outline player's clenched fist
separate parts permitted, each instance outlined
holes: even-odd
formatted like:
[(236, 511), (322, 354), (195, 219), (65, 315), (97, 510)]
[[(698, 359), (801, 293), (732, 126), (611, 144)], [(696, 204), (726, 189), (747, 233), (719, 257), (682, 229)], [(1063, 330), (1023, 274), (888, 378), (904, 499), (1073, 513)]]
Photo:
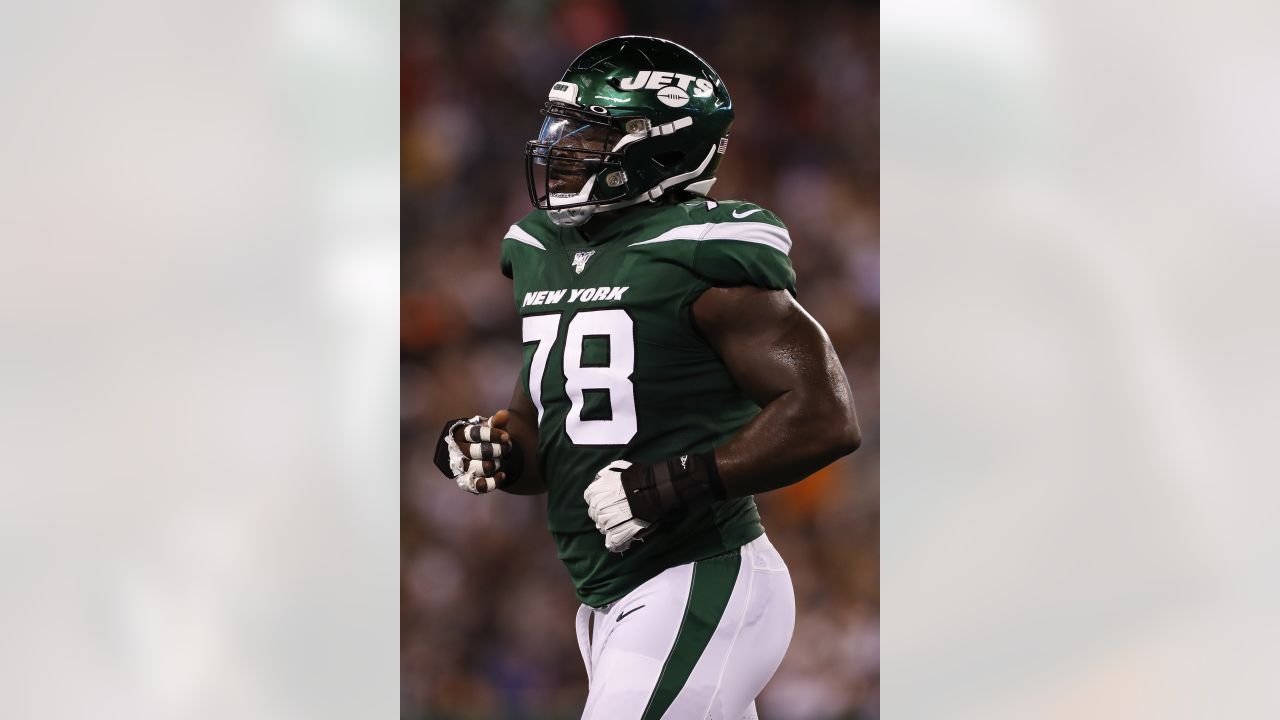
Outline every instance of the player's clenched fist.
[(509, 420), (508, 410), (501, 410), (488, 418), (477, 415), (471, 418), (450, 420), (445, 425), (436, 448), (435, 463), (440, 470), (457, 481), (460, 488), (474, 494), (482, 494), (500, 487), (507, 478), (507, 473), (503, 470), (504, 462), (509, 463), (513, 460), (513, 446), (510, 435), (505, 429)]
[(584, 493), (588, 508), (588, 515), (605, 538), (605, 548), (611, 552), (621, 553), (628, 549), (643, 531), (649, 527), (649, 523), (635, 519), (622, 482), (622, 472), (633, 464), (623, 459), (611, 463), (599, 471)]
[(624, 552), (651, 527), (666, 521), (674, 520), (727, 498), (718, 472), (714, 452), (698, 454), (686, 454), (650, 465), (621, 460), (615, 461), (599, 471), (584, 493), (589, 516), (605, 538), (605, 547), (612, 552)]

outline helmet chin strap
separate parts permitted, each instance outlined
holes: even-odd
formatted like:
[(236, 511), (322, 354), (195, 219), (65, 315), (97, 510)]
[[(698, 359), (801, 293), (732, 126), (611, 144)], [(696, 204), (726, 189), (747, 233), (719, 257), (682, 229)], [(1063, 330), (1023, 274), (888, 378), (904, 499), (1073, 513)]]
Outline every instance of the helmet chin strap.
[(558, 210), (554, 209), (545, 210), (549, 217), (554, 224), (561, 227), (576, 227), (585, 224), (595, 213), (597, 206), (591, 205)]

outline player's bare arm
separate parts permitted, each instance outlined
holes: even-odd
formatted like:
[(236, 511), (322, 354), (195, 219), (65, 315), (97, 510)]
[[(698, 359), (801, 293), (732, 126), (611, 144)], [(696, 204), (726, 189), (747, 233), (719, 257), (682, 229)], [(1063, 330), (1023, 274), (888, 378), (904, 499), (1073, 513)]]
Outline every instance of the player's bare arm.
[(794, 483), (856, 449), (861, 440), (848, 382), (825, 332), (786, 291), (746, 287), (707, 289), (693, 305), (693, 319), (743, 393), (763, 410), (722, 445), (708, 452), (683, 454), (655, 464), (636, 464), (621, 459), (603, 468), (584, 494), (590, 515), (610, 551), (623, 552), (658, 526), (716, 502), (780, 488)]
[(519, 448), (523, 459), (523, 467), (518, 477), (511, 477), (500, 469), (496, 477), (497, 489), (513, 494), (524, 495), (533, 495), (547, 492), (547, 486), (541, 473), (538, 453), (537, 411), (527, 394), (522, 383), (517, 381), (509, 408), (494, 414), (494, 424), (506, 431), (508, 444)]
[(747, 287), (709, 289), (693, 304), (694, 321), (726, 365), (732, 378), (749, 398), (762, 408), (762, 412), (714, 452), (718, 475), (727, 497), (746, 496), (790, 485), (857, 449), (861, 439), (850, 388), (845, 373), (825, 331), (786, 291)]

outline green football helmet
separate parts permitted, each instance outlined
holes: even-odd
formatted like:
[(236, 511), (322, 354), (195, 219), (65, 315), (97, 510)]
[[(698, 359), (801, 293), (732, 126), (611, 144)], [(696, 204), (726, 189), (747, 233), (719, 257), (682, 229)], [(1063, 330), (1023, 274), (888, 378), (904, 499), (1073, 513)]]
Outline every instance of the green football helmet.
[(682, 45), (655, 37), (623, 36), (602, 41), (582, 53), (552, 87), (542, 113), (545, 117), (539, 136), (526, 145), (526, 174), (531, 201), (536, 208), (546, 210), (553, 221), (562, 226), (582, 225), (595, 213), (623, 208), (680, 191), (706, 195), (715, 180), (715, 172), (726, 149), (733, 113), (732, 102), (722, 80), (710, 65)]

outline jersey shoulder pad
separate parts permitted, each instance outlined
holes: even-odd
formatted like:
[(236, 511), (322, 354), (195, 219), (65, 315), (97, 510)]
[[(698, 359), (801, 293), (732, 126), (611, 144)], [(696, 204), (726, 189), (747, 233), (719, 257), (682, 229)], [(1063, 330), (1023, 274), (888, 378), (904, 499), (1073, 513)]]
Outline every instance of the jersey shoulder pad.
[(509, 227), (503, 239), (501, 249), (501, 267), (503, 274), (509, 278), (513, 277), (513, 270), (516, 259), (521, 253), (535, 252), (545, 252), (557, 236), (556, 226), (551, 222), (544, 211), (535, 210)]
[[(743, 200), (729, 200), (721, 201), (707, 200), (703, 208), (693, 207), (689, 209), (691, 217), (701, 212), (706, 218), (705, 222), (744, 224), (750, 223), (754, 224), (763, 223), (782, 229), (785, 233), (786, 228), (784, 223), (771, 211), (757, 204)], [(786, 244), (789, 251), (789, 237)]]
[(794, 294), (796, 278), (789, 256), (792, 242), (786, 227), (774, 213), (754, 203), (734, 200), (720, 202), (709, 200), (688, 208), (691, 223), (698, 227), (699, 235), (693, 257), (693, 271), (715, 286), (750, 285), (770, 289), (786, 289)]

